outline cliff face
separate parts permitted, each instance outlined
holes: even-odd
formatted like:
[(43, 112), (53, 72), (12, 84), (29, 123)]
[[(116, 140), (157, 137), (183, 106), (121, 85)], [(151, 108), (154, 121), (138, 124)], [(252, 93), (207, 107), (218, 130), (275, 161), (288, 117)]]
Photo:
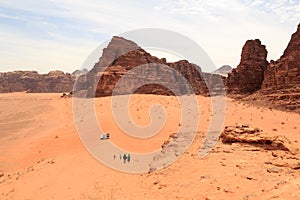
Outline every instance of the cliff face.
[[(161, 60), (157, 58), (152, 56), (137, 45), (133, 42), (120, 37), (113, 37), (107, 48), (103, 49), (103, 54), (99, 61), (92, 70), (90, 74), (99, 81), (94, 83), (93, 87), (90, 87), (88, 93), (92, 96), (100, 97), (103, 96), (108, 96), (112, 95), (112, 93), (117, 83), (123, 75), (127, 74), (128, 71), (138, 66), (150, 63), (164, 64), (164, 60)], [(130, 88), (134, 85), (139, 83), (146, 75), (144, 71), (140, 71), (140, 74), (134, 74), (130, 77), (124, 82), (120, 83), (122, 86), (122, 91), (120, 94), (130, 93)], [(147, 89), (139, 88), (139, 93), (147, 93)], [(150, 89), (149, 85), (144, 87)], [(155, 67), (152, 73), (155, 73)], [(93, 72), (95, 75), (93, 76)]]
[(297, 31), (293, 34), (289, 43), (281, 58), (276, 61), (271, 61), (264, 73), (264, 80), (262, 84), (262, 87), (259, 93), (262, 99), (269, 102), (277, 108), (285, 110), (292, 110), (300, 113), (300, 25), (299, 23)]
[(227, 91), (232, 94), (238, 94), (231, 96), (242, 98), (247, 101), (253, 102), (270, 107), (285, 110), (292, 110), (300, 113), (300, 24), (299, 24), (296, 32), (292, 36), (290, 41), (282, 56), (276, 61), (272, 61), (268, 64), (266, 60), (267, 53), (265, 46), (261, 45), (260, 40), (251, 40), (246, 42), (242, 52), (240, 64), (229, 75), (226, 81)]
[[(148, 53), (133, 42), (120, 37), (113, 37), (107, 48), (103, 49), (103, 54), (92, 70), (85, 76), (78, 78), (84, 80), (76, 87), (79, 91), (84, 88), (87, 89), (87, 96), (94, 97), (110, 96), (119, 80), (126, 74), (127, 79), (120, 82), (122, 89), (118, 94), (128, 94), (132, 93), (131, 88), (146, 80), (150, 81), (153, 80), (153, 83), (147, 84), (138, 88), (134, 93), (146, 94), (174, 95), (171, 91), (162, 85), (170, 85), (174, 88), (179, 88), (175, 92), (180, 95), (192, 93), (180, 78), (180, 75), (185, 77), (185, 79), (189, 82), (196, 94), (207, 94), (207, 88), (201, 74), (201, 69), (197, 66), (185, 60), (172, 63), (168, 63), (164, 58), (160, 59)], [(158, 78), (160, 83), (156, 84)], [(135, 70), (137, 66), (139, 71)], [(177, 71), (171, 71), (169, 68)]]
[(71, 76), (71, 74), (58, 71), (52, 71), (47, 74), (40, 74), (36, 71), (12, 71), (14, 72), (0, 73), (0, 93), (11, 92), (19, 92), (23, 91), (39, 93), (60, 92), (67, 92), (72, 91), (73, 85), (73, 81), (74, 77)]
[(280, 90), (282, 91), (284, 90), (289, 93), (292, 92), (300, 92), (300, 25), (299, 23), (297, 31), (293, 34), (289, 43), (284, 53), (279, 60), (275, 61), (271, 61), (264, 74), (264, 80), (262, 85), (262, 89), (265, 94), (272, 93)]
[(265, 46), (261, 44), (261, 40), (255, 39), (257, 40), (248, 40), (245, 44), (242, 50), (241, 59), (240, 64), (228, 74), (228, 77), (226, 82), (227, 88), (227, 92), (235, 94), (250, 94), (260, 89), (264, 78), (264, 71), (266, 70), (268, 63), (266, 59), (267, 55), (267, 51)]

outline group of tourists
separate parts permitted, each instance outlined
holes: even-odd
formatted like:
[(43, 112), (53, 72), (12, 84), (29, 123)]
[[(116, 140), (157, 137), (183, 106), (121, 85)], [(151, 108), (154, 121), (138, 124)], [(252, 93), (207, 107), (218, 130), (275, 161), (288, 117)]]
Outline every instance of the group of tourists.
[[(121, 155), (120, 153), (119, 158), (121, 161), (123, 158), (123, 162), (125, 163), (129, 162), (127, 163), (130, 163), (131, 157), (131, 155), (129, 154), (123, 154), (123, 157), (122, 154)], [(114, 161), (116, 159), (116, 155), (114, 155), (113, 159), (114, 157)]]

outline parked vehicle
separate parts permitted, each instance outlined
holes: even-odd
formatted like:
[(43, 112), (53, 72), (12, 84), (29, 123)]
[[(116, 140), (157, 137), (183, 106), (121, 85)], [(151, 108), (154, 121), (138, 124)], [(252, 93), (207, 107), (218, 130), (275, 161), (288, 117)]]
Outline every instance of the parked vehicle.
[(110, 134), (109, 133), (105, 133), (100, 135), (100, 140), (103, 140), (110, 139)]

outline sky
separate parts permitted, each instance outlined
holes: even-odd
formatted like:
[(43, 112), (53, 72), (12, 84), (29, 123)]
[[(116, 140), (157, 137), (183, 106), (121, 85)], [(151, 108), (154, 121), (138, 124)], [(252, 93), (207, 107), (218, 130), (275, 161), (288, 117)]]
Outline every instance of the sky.
[[(144, 28), (157, 28), (175, 31), (186, 36), (194, 41), (203, 48), (212, 60), (217, 68), (223, 65), (230, 65), (235, 68), (239, 63), (242, 48), (247, 39), (260, 39), (267, 48), (268, 52), (268, 60), (276, 60), (281, 56), (297, 26), (300, 22), (300, 0), (220, 0), (216, 1), (206, 0), (178, 0), (142, 1), (134, 0), (130, 1), (114, 0), (107, 1), (95, 0), (76, 1), (72, 0), (0, 0), (0, 71), (27, 70), (36, 70), (43, 74), (51, 70), (61, 70), (67, 72), (72, 72), (76, 69), (80, 69), (86, 59), (95, 48), (106, 41), (110, 40), (112, 36), (121, 34), (132, 30)], [(166, 57), (169, 62), (180, 58), (169, 53), (153, 49), (148, 50), (159, 57)]]

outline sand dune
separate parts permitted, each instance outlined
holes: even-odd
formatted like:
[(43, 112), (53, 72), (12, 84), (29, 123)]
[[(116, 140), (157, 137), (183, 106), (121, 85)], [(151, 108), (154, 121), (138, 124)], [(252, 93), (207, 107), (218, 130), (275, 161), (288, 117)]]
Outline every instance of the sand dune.
[[(212, 113), (209, 97), (197, 96), (198, 103), (201, 109), (200, 114), (199, 126), (194, 141), (189, 149), (175, 162), (167, 168), (150, 173), (138, 174), (119, 172), (100, 163), (86, 150), (77, 133), (73, 118), (71, 98), (62, 98), (57, 94), (39, 94), (12, 93), (8, 94), (0, 94), (0, 195), (0, 199), (269, 199), (273, 198), (284, 199), (300, 199), (300, 171), (287, 166), (286, 163), (298, 164), (300, 158), (290, 155), (286, 152), (266, 150), (249, 145), (235, 144), (229, 145), (219, 142), (210, 154), (201, 160), (198, 155), (208, 129)], [(139, 152), (148, 152), (160, 148), (164, 141), (168, 139), (170, 134), (176, 132), (180, 126), (180, 107), (175, 97), (148, 95), (134, 95), (131, 99), (129, 108), (132, 119), (139, 125), (145, 125), (150, 122), (149, 109), (155, 102), (164, 106), (167, 120), (161, 131), (154, 136), (144, 140), (130, 137), (118, 128), (114, 122), (111, 110), (111, 98), (107, 97), (95, 100), (96, 115), (105, 132), (110, 132), (112, 136), (111, 141), (125, 150)], [(251, 106), (228, 98), (224, 127), (240, 124), (245, 124), (262, 129), (267, 132), (284, 135), (291, 141), (296, 148), (300, 148), (300, 129), (299, 125), (300, 115), (270, 109)], [(117, 156), (115, 162), (121, 162)]]

